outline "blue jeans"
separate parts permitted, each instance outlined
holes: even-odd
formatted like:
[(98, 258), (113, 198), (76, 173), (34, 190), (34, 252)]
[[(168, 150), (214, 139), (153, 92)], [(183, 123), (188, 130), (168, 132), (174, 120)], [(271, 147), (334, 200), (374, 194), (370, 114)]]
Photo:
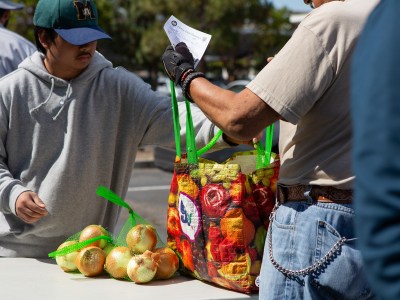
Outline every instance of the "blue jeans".
[[(302, 299), (374, 299), (364, 276), (361, 255), (355, 244), (356, 240), (353, 226), (354, 212), (351, 204), (346, 205), (326, 203), (310, 204), (303, 202), (290, 202), (280, 205), (273, 216), (270, 226), (272, 231), (269, 231), (265, 245), (263, 262), (261, 267), (259, 300), (272, 299), (276, 300), (293, 299), (297, 300)], [(273, 266), (270, 259), (269, 242), (270, 232), (272, 236), (272, 256), (279, 265), (290, 270), (299, 270), (309, 267), (319, 260), (323, 260), (324, 257), (343, 236), (347, 239), (333, 254), (330, 258), (307, 274), (287, 276)]]

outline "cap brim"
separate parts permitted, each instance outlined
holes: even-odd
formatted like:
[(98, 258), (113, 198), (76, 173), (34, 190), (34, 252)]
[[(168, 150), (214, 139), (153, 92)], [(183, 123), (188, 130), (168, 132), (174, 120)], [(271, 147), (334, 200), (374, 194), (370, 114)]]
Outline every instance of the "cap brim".
[(9, 1), (4, 1), (4, 0), (0, 2), (0, 9), (13, 10), (19, 10), (24, 8), (24, 5), (22, 4), (16, 3)]
[(110, 36), (105, 33), (99, 28), (90, 28), (84, 27), (86, 28), (80, 27), (82, 28), (64, 29), (55, 29), (55, 30), (64, 40), (73, 45), (83, 45), (97, 40), (104, 39), (112, 39)]

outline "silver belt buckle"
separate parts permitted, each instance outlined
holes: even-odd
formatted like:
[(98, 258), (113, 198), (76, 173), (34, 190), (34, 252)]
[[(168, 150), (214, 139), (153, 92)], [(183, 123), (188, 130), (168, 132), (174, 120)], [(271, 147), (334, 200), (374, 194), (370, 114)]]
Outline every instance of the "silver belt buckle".
[(307, 202), (307, 204), (311, 204), (310, 205), (314, 203), (316, 201), (312, 198), (311, 193), (312, 189), (312, 185), (308, 185), (305, 192), (304, 193), (304, 197), (306, 198)]

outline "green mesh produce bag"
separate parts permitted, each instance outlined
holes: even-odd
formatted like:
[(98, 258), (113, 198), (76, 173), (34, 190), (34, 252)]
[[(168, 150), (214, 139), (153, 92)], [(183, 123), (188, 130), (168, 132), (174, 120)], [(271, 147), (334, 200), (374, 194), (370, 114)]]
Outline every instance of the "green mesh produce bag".
[[(152, 225), (148, 221), (135, 212), (128, 204), (112, 191), (103, 186), (99, 186), (96, 193), (107, 200), (128, 210), (129, 214), (127, 219), (118, 234), (114, 235), (102, 227), (104, 234), (83, 241), (79, 241), (81, 235), (83, 230), (76, 233), (68, 238), (65, 242), (69, 242), (67, 246), (52, 252), (48, 254), (49, 257), (56, 259), (58, 264), (58, 259), (62, 259), (62, 257), (78, 252), (92, 244), (101, 247), (107, 256), (115, 247), (128, 247), (126, 237), (129, 231), (134, 227), (141, 224)], [(153, 248), (160, 248), (166, 246), (153, 226), (156, 233), (157, 239), (157, 245)], [(79, 269), (71, 270), (62, 268), (65, 272), (74, 272), (79, 273)], [(123, 279), (130, 280), (126, 275)], [(138, 254), (136, 253), (132, 253), (132, 257)], [(103, 274), (107, 274), (105, 269)], [(90, 226), (96, 225), (94, 224)]]

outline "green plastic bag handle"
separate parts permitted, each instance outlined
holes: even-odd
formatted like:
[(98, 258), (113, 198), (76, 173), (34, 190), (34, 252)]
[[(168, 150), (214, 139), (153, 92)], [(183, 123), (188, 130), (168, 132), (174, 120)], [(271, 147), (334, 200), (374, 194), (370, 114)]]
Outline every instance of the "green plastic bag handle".
[(257, 152), (256, 165), (256, 169), (259, 169), (267, 167), (270, 163), (272, 150), (272, 141), (274, 130), (274, 123), (272, 124), (266, 128), (265, 137), (265, 143), (266, 141), (265, 148), (264, 148), (260, 141), (255, 144), (255, 146)]
[(186, 148), (188, 163), (190, 163), (197, 164), (198, 162), (197, 147), (196, 149), (195, 135), (190, 106), (190, 102), (186, 99), (185, 98), (186, 110), (187, 111), (186, 118)]
[[(134, 211), (127, 203), (111, 190), (103, 186), (99, 186), (96, 191), (96, 194), (117, 205), (127, 209), (129, 213), (129, 217), (125, 222), (120, 233), (116, 239), (115, 244), (120, 245), (124, 244), (126, 236), (126, 232), (131, 228), (138, 223), (138, 219), (140, 223), (149, 224), (149, 222), (136, 213)], [(161, 240), (157, 233), (158, 240), (162, 241)]]
[(68, 254), (79, 250), (83, 248), (96, 241), (101, 240), (101, 239), (106, 240), (111, 243), (113, 243), (113, 241), (111, 237), (107, 236), (98, 236), (90, 239), (67, 246), (64, 247), (56, 251), (52, 252), (48, 254), (48, 257), (53, 258), (57, 256), (63, 256)]
[[(212, 140), (204, 147), (197, 151), (196, 146), (193, 122), (190, 107), (190, 103), (186, 98), (185, 101), (187, 114), (186, 119), (186, 133), (187, 155), (188, 163), (194, 164), (198, 164), (198, 157), (205, 153), (213, 147), (222, 134), (223, 133), (220, 129)], [(274, 124), (272, 124), (266, 128), (265, 148), (259, 141), (255, 146), (257, 151), (256, 168), (258, 169), (266, 167), (270, 164), (274, 128)], [(171, 98), (174, 124), (174, 128), (176, 148), (176, 154), (180, 159), (182, 154), (180, 139), (180, 130), (179, 115), (174, 82), (170, 79)]]
[(181, 158), (181, 154), (180, 135), (180, 131), (179, 114), (177, 102), (176, 97), (174, 82), (170, 79), (170, 85), (172, 104), (172, 109), (174, 125), (174, 132), (176, 148), (176, 155), (180, 158)]

